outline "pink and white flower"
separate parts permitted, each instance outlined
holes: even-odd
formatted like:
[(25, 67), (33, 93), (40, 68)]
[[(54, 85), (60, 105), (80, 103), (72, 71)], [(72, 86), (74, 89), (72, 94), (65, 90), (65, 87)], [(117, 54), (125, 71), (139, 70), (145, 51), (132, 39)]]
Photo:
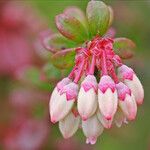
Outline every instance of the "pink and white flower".
[(70, 82), (72, 83), (70, 83), (66, 85), (59, 91), (59, 95), (56, 98), (56, 100), (54, 104), (52, 102), (52, 106), (50, 110), (51, 120), (54, 123), (63, 119), (70, 111), (71, 110), (76, 99), (77, 98), (78, 86), (76, 83)]
[(80, 115), (83, 120), (86, 120), (94, 114), (97, 108), (97, 82), (95, 76), (91, 75), (88, 75), (84, 80), (81, 85), (81, 88), (79, 92), (78, 99), (77, 103), (78, 111)]
[(127, 119), (124, 114), (120, 108), (119, 107), (114, 117), (114, 120), (113, 120), (117, 127), (120, 128), (121, 127), (123, 123), (128, 124), (128, 123)]
[(64, 138), (69, 138), (74, 135), (77, 130), (78, 130), (80, 122), (80, 117), (78, 114), (77, 116), (71, 112), (65, 117), (65, 118), (59, 121), (59, 128)]
[(100, 111), (104, 117), (108, 120), (111, 120), (114, 116), (117, 110), (118, 101), (116, 87), (114, 82), (110, 76), (106, 75), (105, 75), (101, 77), (98, 87), (98, 100)]
[(107, 120), (101, 113), (98, 109), (97, 114), (97, 116), (99, 120), (104, 127), (104, 128), (108, 129), (112, 127), (113, 117), (111, 120)]
[(137, 112), (137, 106), (134, 95), (133, 95), (131, 91), (124, 83), (121, 82), (116, 85), (116, 86), (118, 94), (119, 101), (119, 105), (124, 114), (127, 118), (127, 119), (131, 120), (135, 119)]
[(97, 139), (102, 133), (104, 129), (102, 125), (98, 119), (96, 114), (91, 117), (87, 119), (89, 120), (83, 121), (82, 122), (82, 127), (84, 135), (87, 137), (86, 143), (88, 144), (92, 144), (92, 145), (96, 143)]
[(57, 85), (53, 91), (50, 98), (49, 104), (49, 108), (51, 111), (52, 107), (54, 107), (53, 104), (55, 104), (58, 99), (59, 95), (60, 96), (59, 92), (63, 87), (71, 82), (71, 80), (67, 77), (57, 83)]
[(130, 88), (132, 92), (135, 97), (135, 99), (137, 103), (138, 105), (139, 103), (139, 105), (143, 103), (144, 95), (144, 90), (142, 85), (140, 81), (136, 75), (133, 70), (125, 65), (122, 65), (122, 66), (118, 68), (118, 75), (121, 80)]

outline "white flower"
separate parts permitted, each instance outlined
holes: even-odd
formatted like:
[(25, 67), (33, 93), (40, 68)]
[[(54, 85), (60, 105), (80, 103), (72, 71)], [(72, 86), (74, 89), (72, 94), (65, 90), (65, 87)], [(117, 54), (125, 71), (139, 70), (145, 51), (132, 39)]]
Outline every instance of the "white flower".
[(59, 121), (59, 128), (64, 138), (69, 138), (74, 135), (77, 130), (78, 130), (80, 122), (80, 118), (78, 114), (78, 116), (75, 116), (71, 111), (65, 118)]
[(85, 120), (92, 116), (95, 112), (97, 107), (97, 93), (96, 95), (97, 87), (97, 83), (96, 78), (92, 75), (88, 75), (84, 80), (81, 85), (81, 88), (79, 92), (78, 99), (77, 103), (78, 111), (82, 119)]
[(121, 127), (123, 123), (128, 124), (127, 118), (126, 118), (124, 114), (120, 109), (121, 108), (119, 108), (116, 113), (114, 117), (114, 120), (113, 120), (117, 127), (120, 128)]
[(84, 135), (87, 137), (86, 143), (89, 144), (87, 143), (91, 144), (95, 144), (97, 140), (98, 136), (100, 136), (102, 134), (103, 130), (104, 129), (102, 125), (98, 119), (96, 114), (94, 115), (86, 120), (87, 121), (82, 121), (82, 127)]

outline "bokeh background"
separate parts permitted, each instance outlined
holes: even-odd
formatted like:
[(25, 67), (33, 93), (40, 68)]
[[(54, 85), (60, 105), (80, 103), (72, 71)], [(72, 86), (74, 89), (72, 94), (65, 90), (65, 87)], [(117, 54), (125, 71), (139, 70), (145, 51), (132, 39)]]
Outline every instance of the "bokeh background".
[(54, 20), (55, 16), (63, 11), (65, 7), (74, 5), (79, 7), (85, 11), (88, 0), (19, 0), (15, 1), (11, 0), (0, 0), (0, 149), (3, 150), (80, 150), (127, 150), (150, 150), (150, 85), (150, 0), (104, 0), (107, 4), (112, 6), (115, 16), (113, 26), (116, 31), (116, 37), (127, 37), (133, 40), (137, 46), (135, 50), (135, 57), (125, 62), (134, 68), (142, 82), (145, 90), (145, 100), (143, 105), (139, 107), (137, 119), (127, 125), (124, 125), (120, 128), (114, 127), (111, 129), (105, 131), (94, 146), (85, 145), (85, 138), (80, 130), (77, 133), (74, 137), (68, 140), (63, 140), (57, 125), (52, 125), (49, 120), (48, 103), (50, 94), (57, 81), (62, 78), (64, 72), (57, 69), (50, 62), (50, 54), (42, 46), (39, 40), (40, 33), (48, 29), (50, 33), (56, 31)]

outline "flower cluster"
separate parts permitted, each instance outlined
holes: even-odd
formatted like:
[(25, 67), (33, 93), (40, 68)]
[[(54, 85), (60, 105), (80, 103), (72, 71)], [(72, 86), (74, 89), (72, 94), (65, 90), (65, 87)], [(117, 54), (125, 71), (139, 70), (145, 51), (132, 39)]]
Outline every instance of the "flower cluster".
[[(64, 138), (68, 138), (72, 136), (77, 130), (80, 126), (80, 120), (82, 120), (82, 129), (84, 134), (87, 138), (87, 143), (94, 144), (96, 141), (99, 135), (103, 132), (104, 128), (109, 129), (114, 122), (119, 128), (123, 123), (127, 123), (128, 120), (134, 120), (136, 116), (137, 112), (137, 104), (142, 104), (144, 96), (144, 92), (141, 83), (132, 69), (123, 64), (120, 57), (116, 55), (113, 49), (113, 39), (109, 38), (101, 37), (97, 36), (91, 41), (87, 42), (85, 47), (81, 47), (76, 49), (76, 54), (75, 65), (68, 77), (65, 78), (58, 83), (51, 96), (50, 102), (49, 104), (51, 121), (55, 123), (59, 121), (59, 128)], [(94, 74), (99, 73), (100, 79), (98, 83), (96, 78)], [(118, 73), (116, 73), (116, 68), (117, 70)]]
[(75, 7), (67, 8), (63, 13), (56, 16), (56, 25), (60, 33), (49, 35), (42, 39), (42, 43), (46, 49), (52, 52), (51, 61), (56, 68), (66, 69), (73, 66), (73, 68), (69, 75), (58, 83), (51, 95), (49, 104), (50, 118), (53, 123), (59, 122), (59, 128), (64, 138), (68, 138), (74, 135), (78, 128), (82, 128), (83, 132), (86, 137), (86, 143), (95, 144), (97, 139), (102, 133), (104, 129), (112, 128), (111, 127), (114, 123), (119, 127), (124, 123), (128, 123), (128, 121), (135, 119), (137, 112), (137, 105), (142, 104), (144, 96), (144, 92), (141, 83), (132, 69), (123, 64), (122, 59), (132, 58), (133, 54), (130, 50), (136, 45), (130, 40), (126, 38), (114, 38), (114, 34), (113, 30), (108, 29), (111, 25), (113, 18), (113, 14), (112, 9), (101, 1), (90, 1), (87, 6), (86, 13), (86, 17), (81, 10)]

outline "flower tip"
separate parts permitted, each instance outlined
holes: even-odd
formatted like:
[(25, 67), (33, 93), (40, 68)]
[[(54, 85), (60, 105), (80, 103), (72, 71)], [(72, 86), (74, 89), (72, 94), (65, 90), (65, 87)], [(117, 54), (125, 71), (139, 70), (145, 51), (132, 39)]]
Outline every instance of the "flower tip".
[(86, 144), (89, 144), (94, 145), (96, 143), (97, 139), (95, 138), (87, 138), (86, 140)]
[(111, 129), (112, 128), (112, 124), (108, 124), (108, 125), (104, 127), (107, 129)]
[(108, 121), (112, 119), (112, 117), (110, 116), (106, 116), (105, 119), (108, 120)]
[(54, 125), (57, 121), (55, 120), (57, 119), (51, 118), (51, 121)]
[(83, 121), (86, 121), (88, 118), (89, 117), (83, 116), (81, 117)]
[(132, 116), (134, 115), (128, 117), (129, 122), (130, 121), (134, 121), (136, 119), (136, 115)]
[(137, 104), (140, 105), (144, 104), (143, 103), (143, 99), (141, 100), (137, 100)]

